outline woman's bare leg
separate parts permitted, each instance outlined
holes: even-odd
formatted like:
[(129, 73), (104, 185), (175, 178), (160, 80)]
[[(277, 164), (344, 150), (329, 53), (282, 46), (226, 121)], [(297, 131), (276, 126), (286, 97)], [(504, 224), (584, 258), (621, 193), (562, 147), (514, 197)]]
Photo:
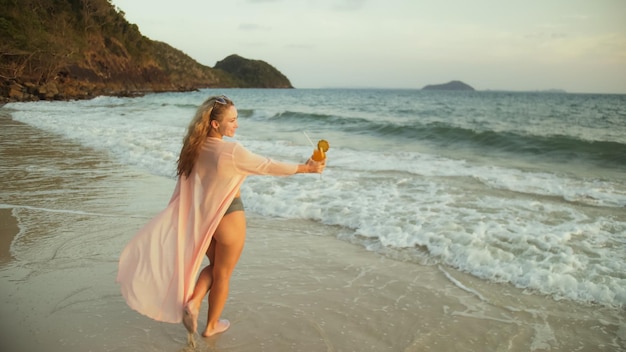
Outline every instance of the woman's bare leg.
[(215, 257), (212, 263), (213, 268), (212, 283), (208, 299), (209, 305), (207, 326), (202, 336), (211, 336), (224, 331), (229, 327), (230, 323), (226, 320), (219, 320), (228, 297), (230, 279), (233, 271), (241, 255), (244, 246), (246, 229), (245, 213), (242, 211), (236, 211), (227, 215), (222, 219), (215, 232), (213, 238), (215, 241)]
[(209, 248), (206, 253), (206, 254), (209, 259), (210, 264), (201, 271), (195, 286), (191, 297), (184, 308), (183, 317), (183, 324), (190, 333), (195, 333), (197, 330), (197, 325), (198, 315), (202, 301), (211, 287), (213, 279), (213, 266), (215, 251), (215, 240), (212, 238)]

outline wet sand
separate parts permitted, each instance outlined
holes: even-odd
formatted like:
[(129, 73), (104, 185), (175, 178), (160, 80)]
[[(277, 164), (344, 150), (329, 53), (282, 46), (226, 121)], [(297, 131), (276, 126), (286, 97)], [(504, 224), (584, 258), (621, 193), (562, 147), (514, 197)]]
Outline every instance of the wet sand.
[(10, 246), (15, 236), (19, 233), (19, 229), (17, 220), (12, 214), (11, 209), (0, 209), (0, 263), (5, 263), (11, 259)]
[[(231, 294), (223, 316), (233, 324), (226, 333), (210, 338), (196, 337), (198, 351), (618, 351), (626, 349), (625, 310), (562, 301), (523, 291), (507, 285), (484, 282), (447, 267), (418, 265), (390, 259), (337, 239), (340, 229), (310, 222), (263, 218), (248, 213), (248, 241), (231, 283)], [(118, 254), (136, 231), (167, 203), (175, 180), (148, 175), (143, 171), (113, 163), (105, 153), (88, 149), (63, 139), (0, 116), (0, 263), (0, 350), (8, 351), (187, 351), (186, 332), (182, 324), (159, 323), (143, 317), (126, 306), (115, 282)], [(200, 316), (200, 329), (206, 322), (206, 300)]]

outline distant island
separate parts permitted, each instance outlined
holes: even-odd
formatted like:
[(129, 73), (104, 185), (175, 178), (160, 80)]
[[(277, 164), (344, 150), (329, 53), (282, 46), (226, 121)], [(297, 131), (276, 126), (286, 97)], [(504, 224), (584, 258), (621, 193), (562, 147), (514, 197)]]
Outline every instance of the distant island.
[(89, 99), (101, 95), (134, 96), (150, 92), (189, 91), (204, 88), (293, 88), (288, 78), (266, 62), (259, 60), (250, 60), (237, 55), (232, 55), (219, 62), (212, 68), (199, 63), (181, 51), (165, 43), (152, 40), (142, 35), (137, 25), (129, 23), (124, 17), (125, 13), (106, 0), (75, 1), (71, 0), (29, 0), (27, 6), (19, 1), (3, 1), (0, 19), (0, 103), (12, 101)]
[(422, 88), (422, 90), (438, 90), (461, 91), (474, 91), (476, 90), (472, 87), (460, 81), (451, 81), (447, 83), (441, 84), (439, 84), (427, 85)]

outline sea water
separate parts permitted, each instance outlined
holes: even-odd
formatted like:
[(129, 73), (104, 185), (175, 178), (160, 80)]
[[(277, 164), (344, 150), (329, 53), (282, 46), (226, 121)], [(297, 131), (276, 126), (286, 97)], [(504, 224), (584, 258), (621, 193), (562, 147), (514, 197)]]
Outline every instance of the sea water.
[(314, 150), (304, 133), (314, 141), (325, 139), (331, 143), (325, 174), (288, 177), (249, 176), (241, 190), (246, 209), (264, 216), (291, 219), (308, 219), (333, 226), (341, 239), (397, 259), (427, 265), (448, 265), (488, 281), (509, 283), (533, 293), (613, 307), (626, 306), (626, 95), (608, 95), (514, 92), (440, 92), (413, 90), (302, 89), (286, 90), (227, 89), (177, 93), (150, 94), (135, 98), (101, 97), (85, 101), (10, 103), (5, 106), (14, 119), (91, 147), (121, 162), (163, 177), (174, 178), (177, 158), (186, 129), (198, 105), (210, 95), (225, 94), (235, 101), (239, 112), (239, 127), (235, 139), (253, 152), (283, 161), (304, 162)]

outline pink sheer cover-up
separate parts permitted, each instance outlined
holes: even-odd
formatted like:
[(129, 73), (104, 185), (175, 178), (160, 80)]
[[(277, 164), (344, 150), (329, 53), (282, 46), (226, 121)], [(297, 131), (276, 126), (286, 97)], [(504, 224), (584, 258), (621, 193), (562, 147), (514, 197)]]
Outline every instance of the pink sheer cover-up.
[(212, 138), (207, 138), (201, 149), (198, 159), (189, 177), (180, 176), (173, 194), (166, 208), (159, 213), (140, 230), (122, 251), (119, 262), (117, 281), (120, 285), (122, 294), (130, 307), (142, 314), (159, 321), (177, 323), (182, 321), (183, 308), (193, 292), (197, 274), (210, 243), (214, 232), (247, 175), (264, 175), (285, 176), (295, 174), (297, 170), (296, 164), (278, 162), (250, 152), (238, 143)]

